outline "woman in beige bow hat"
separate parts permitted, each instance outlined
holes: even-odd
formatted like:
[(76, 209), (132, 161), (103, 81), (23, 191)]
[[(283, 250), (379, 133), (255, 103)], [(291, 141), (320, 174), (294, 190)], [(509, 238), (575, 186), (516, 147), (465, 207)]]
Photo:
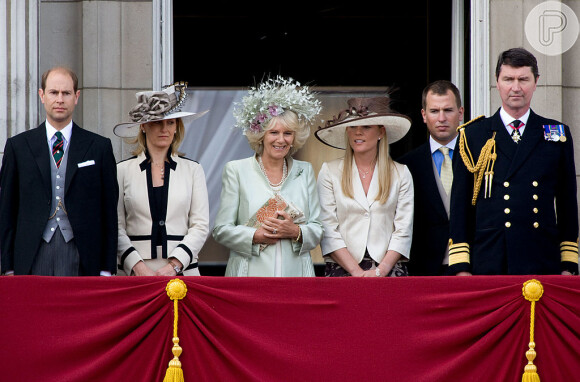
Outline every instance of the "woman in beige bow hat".
[(133, 138), (130, 142), (135, 144), (134, 156), (117, 164), (117, 173), (119, 188), (118, 217), (119, 221), (118, 240), (118, 275), (158, 276), (198, 275), (198, 254), (205, 242), (209, 228), (209, 211), (207, 190), (204, 171), (200, 164), (184, 157), (177, 151), (185, 135), (183, 120), (193, 120), (205, 114), (178, 111), (186, 96), (186, 83), (177, 83), (160, 91), (151, 91), (136, 93), (138, 103), (130, 112), (131, 122), (118, 124), (113, 130), (116, 135), (125, 138)]
[(408, 260), (412, 235), (413, 205), (413, 184), (411, 175), (407, 167), (392, 160), (389, 154), (389, 144), (399, 140), (408, 132), (411, 122), (408, 117), (393, 112), (389, 107), (390, 97), (375, 97), (371, 98), (355, 98), (348, 100), (349, 107), (314, 133), (320, 141), (332, 147), (345, 150), (345, 157), (322, 164), (318, 179), (318, 188), (321, 207), (321, 218), (324, 230), (321, 246), (326, 263), (325, 276), (349, 276), (368, 277), (401, 276), (408, 275), (404, 262)]

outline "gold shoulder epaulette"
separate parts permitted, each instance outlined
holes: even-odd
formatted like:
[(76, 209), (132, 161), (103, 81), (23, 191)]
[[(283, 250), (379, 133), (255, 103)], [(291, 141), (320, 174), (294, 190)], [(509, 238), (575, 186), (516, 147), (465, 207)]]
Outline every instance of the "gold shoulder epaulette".
[(476, 117), (465, 123), (457, 127), (457, 131), (459, 131), (464, 128), (476, 121), (477, 121), (485, 117), (484, 115), (479, 115), (481, 116)]
[(497, 156), (495, 146), (495, 139), (496, 131), (493, 135), (482, 148), (476, 164), (468, 146), (465, 136), (465, 127), (485, 117), (481, 115), (461, 125), (457, 129), (459, 132), (459, 147), (460, 155), (467, 169), (474, 174), (474, 187), (473, 192), (472, 205), (475, 205), (481, 184), (485, 174), (485, 181), (484, 198), (490, 197), (493, 177), (493, 169)]

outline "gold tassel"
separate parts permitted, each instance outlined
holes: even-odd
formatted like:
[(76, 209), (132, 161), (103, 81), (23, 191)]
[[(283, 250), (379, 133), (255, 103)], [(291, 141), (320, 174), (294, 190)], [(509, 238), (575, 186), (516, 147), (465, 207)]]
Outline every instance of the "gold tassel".
[(184, 382), (184, 377), (179, 358), (182, 352), (182, 349), (179, 345), (179, 339), (177, 334), (178, 324), (178, 301), (184, 298), (187, 292), (186, 284), (181, 279), (174, 279), (169, 281), (166, 287), (167, 294), (174, 303), (174, 311), (173, 334), (172, 342), (174, 343), (172, 350), (174, 357), (170, 362), (163, 382)]
[(535, 306), (535, 302), (541, 298), (543, 294), (543, 285), (537, 280), (533, 279), (525, 282), (522, 289), (524, 298), (531, 302), (530, 329), (530, 336), (529, 349), (526, 353), (526, 358), (528, 359), (528, 363), (525, 367), (523, 376), (522, 377), (522, 382), (541, 382), (537, 372), (537, 368), (533, 363), (536, 356), (534, 337)]

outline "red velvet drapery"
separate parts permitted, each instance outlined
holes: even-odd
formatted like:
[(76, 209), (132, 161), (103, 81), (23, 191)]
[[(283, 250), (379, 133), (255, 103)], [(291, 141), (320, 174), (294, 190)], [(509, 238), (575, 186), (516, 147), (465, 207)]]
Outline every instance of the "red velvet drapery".
[[(489, 277), (421, 277), (370, 279), (185, 277), (188, 295), (179, 302), (179, 335), (183, 353), (180, 358), (186, 382), (209, 381), (521, 381), (529, 338), (530, 303), (522, 297), (522, 284), (535, 277), (544, 285), (544, 295), (536, 305), (535, 334), (537, 357), (534, 363), (543, 382), (580, 380), (580, 278), (557, 276), (493, 276)], [(155, 277), (67, 278), (26, 276), (0, 278), (0, 381), (162, 381), (172, 354), (173, 304), (164, 290), (170, 278)]]

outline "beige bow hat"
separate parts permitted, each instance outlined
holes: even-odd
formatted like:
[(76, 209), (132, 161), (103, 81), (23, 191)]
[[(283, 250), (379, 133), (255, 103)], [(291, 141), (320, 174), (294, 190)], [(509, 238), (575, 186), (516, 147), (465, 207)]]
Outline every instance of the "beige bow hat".
[(142, 124), (155, 121), (180, 118), (185, 122), (190, 122), (206, 114), (209, 110), (198, 113), (188, 112), (183, 112), (180, 109), (187, 96), (186, 92), (187, 82), (177, 82), (172, 85), (164, 87), (162, 91), (146, 91), (136, 93), (137, 104), (129, 113), (131, 121), (118, 124), (114, 127), (114, 134), (123, 138), (129, 138), (137, 136), (139, 131), (138, 127)]
[(341, 112), (331, 120), (326, 121), (325, 126), (320, 126), (315, 135), (321, 142), (332, 147), (340, 149), (346, 149), (348, 143), (345, 138), (345, 130), (347, 126), (368, 126), (381, 125), (385, 127), (388, 143), (393, 143), (399, 140), (405, 136), (409, 130), (411, 125), (411, 119), (404, 115), (393, 112), (390, 108), (390, 98), (385, 96), (384, 97), (352, 98), (347, 101), (349, 108)]

